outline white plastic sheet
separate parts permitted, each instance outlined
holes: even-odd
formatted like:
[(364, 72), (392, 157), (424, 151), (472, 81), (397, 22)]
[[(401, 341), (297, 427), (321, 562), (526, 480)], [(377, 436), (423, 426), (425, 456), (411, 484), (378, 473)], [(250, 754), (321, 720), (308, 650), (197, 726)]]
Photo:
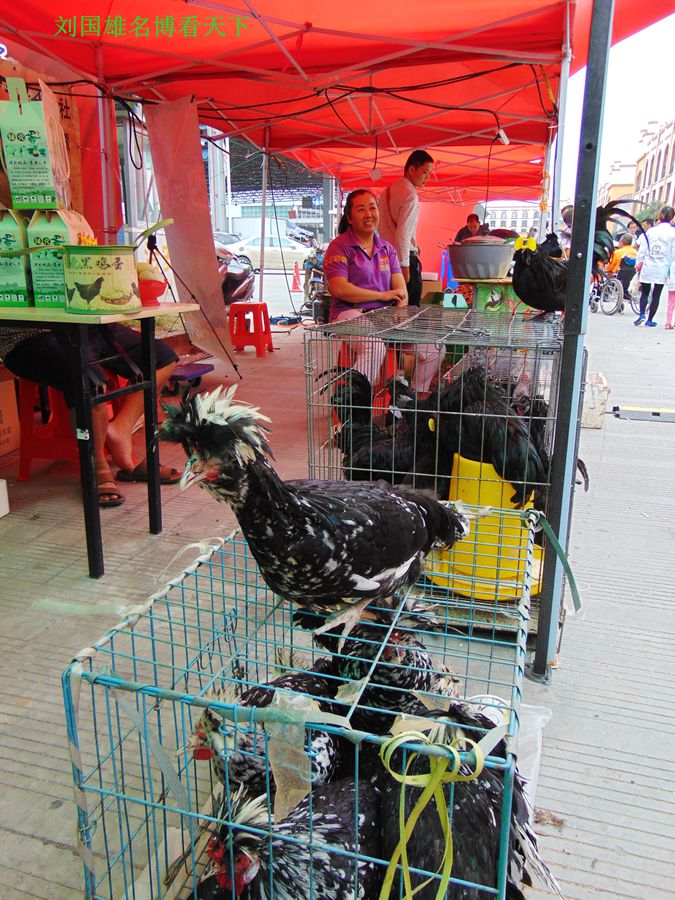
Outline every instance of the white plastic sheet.
[[(185, 323), (192, 343), (224, 360), (232, 350), (216, 259), (205, 174), (202, 158), (196, 104), (188, 97), (179, 100), (146, 107), (145, 113), (154, 173), (163, 218), (172, 218), (175, 223), (165, 229), (171, 263), (176, 273), (188, 284), (202, 310), (185, 316)], [(191, 294), (175, 279), (181, 302), (191, 302)]]

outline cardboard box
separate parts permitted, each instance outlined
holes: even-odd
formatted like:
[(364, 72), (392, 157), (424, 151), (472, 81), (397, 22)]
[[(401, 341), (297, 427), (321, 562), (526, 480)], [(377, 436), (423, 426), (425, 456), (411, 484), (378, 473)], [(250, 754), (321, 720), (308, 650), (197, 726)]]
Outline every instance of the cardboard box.
[(54, 248), (32, 253), (29, 255), (35, 307), (65, 308), (66, 304), (66, 291), (64, 267), (64, 245), (78, 244), (80, 234), (93, 238), (93, 232), (84, 217), (74, 211), (56, 210), (37, 210), (29, 222), (27, 233), (29, 248)]
[(10, 210), (0, 209), (0, 307), (29, 307), (33, 301), (29, 281), (29, 270), (27, 256), (3, 256), (4, 252), (15, 252), (23, 250), (27, 247), (26, 223), (25, 218), (21, 213)]
[(0, 382), (0, 456), (18, 450), (20, 443), (19, 420), (15, 389), (13, 380)]
[(425, 302), (432, 302), (432, 300), (425, 301), (425, 297), (442, 291), (442, 285), (440, 280), (434, 279), (423, 279), (422, 286), (422, 300)]
[(7, 77), (6, 82), (10, 100), (0, 102), (0, 135), (2, 139), (4, 163), (9, 179), (13, 207), (17, 209), (70, 209), (71, 200), (69, 155), (61, 122), (58, 101), (53, 93), (44, 82), (39, 80), (42, 101), (29, 101), (24, 79)]

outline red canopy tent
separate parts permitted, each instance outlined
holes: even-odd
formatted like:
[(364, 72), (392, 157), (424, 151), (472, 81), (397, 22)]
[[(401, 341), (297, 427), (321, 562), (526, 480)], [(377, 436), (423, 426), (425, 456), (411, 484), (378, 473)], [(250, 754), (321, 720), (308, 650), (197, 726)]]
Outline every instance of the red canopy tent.
[[(64, 63), (81, 78), (104, 86), (109, 96), (134, 96), (152, 102), (195, 95), (201, 120), (273, 153), (284, 153), (318, 171), (334, 175), (345, 189), (370, 182), (370, 171), (376, 166), (382, 173), (377, 189), (399, 175), (409, 148), (427, 147), (438, 161), (427, 197), (460, 206), (460, 217), (489, 191), (491, 197), (535, 199), (541, 195), (544, 153), (556, 131), (563, 59), (571, 57), (573, 70), (585, 64), (592, 0), (512, 0), (480, 0), (460, 5), (441, 0), (427, 0), (422, 7), (399, 0), (385, 6), (346, 0), (332, 6), (316, 0), (259, 0), (162, 0), (64, 0), (56, 9), (38, 0), (25, 0), (0, 16), (0, 25), (10, 54), (31, 65), (30, 50)], [(640, 6), (617, 0), (613, 36), (615, 42), (672, 12), (672, 0), (657, 0)], [(499, 129), (509, 138), (507, 147), (495, 140)]]
[[(196, 95), (202, 120), (272, 151), (295, 155), (318, 168), (329, 168), (350, 185), (363, 176), (359, 148), (372, 166), (378, 137), (378, 167), (387, 170), (390, 162), (410, 147), (451, 148), (438, 167), (436, 186), (485, 182), (487, 147), (501, 127), (514, 145), (529, 145), (536, 152), (505, 152), (509, 175), (498, 188), (521, 194), (533, 181), (530, 160), (541, 155), (556, 123), (556, 103), (568, 21), (575, 69), (585, 63), (591, 1), (482, 0), (460, 5), (441, 0), (428, 0), (419, 8), (408, 2), (390, 2), (386, 7), (349, 0), (331, 6), (316, 0), (262, 0), (254, 5), (245, 0), (102, 0), (65, 0), (56, 8), (37, 0), (25, 0), (0, 16), (0, 25), (12, 56), (18, 44), (64, 62), (83, 78), (103, 83), (113, 95), (137, 95), (150, 101)], [(640, 7), (618, 0), (614, 29), (615, 42), (672, 11), (671, 0), (658, 0)], [(476, 147), (468, 169), (458, 147)]]

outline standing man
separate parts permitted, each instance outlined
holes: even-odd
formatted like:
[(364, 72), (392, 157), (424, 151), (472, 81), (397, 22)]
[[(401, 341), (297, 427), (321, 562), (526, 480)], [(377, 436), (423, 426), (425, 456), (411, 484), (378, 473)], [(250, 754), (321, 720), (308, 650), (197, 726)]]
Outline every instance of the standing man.
[(433, 158), (425, 150), (416, 150), (407, 159), (404, 169), (404, 175), (384, 190), (380, 197), (380, 219), (379, 232), (382, 238), (390, 242), (397, 251), (408, 294), (408, 305), (419, 306), (422, 292), (422, 270), (416, 236), (416, 231), (419, 209), (417, 189), (425, 185), (433, 169)]

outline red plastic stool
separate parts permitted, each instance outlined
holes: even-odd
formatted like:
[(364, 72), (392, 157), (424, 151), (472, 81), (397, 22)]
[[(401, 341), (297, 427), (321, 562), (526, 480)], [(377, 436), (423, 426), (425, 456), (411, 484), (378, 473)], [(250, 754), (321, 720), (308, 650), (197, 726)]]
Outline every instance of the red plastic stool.
[[(19, 471), (18, 481), (23, 482), (29, 481), (31, 464), (33, 459), (62, 460), (79, 464), (79, 454), (77, 442), (71, 427), (71, 416), (62, 393), (54, 388), (46, 387), (50, 414), (49, 420), (45, 424), (35, 425), (35, 409), (39, 396), (40, 384), (18, 377), (20, 434)], [(121, 387), (126, 381), (111, 371), (106, 370), (107, 379), (111, 390)], [(113, 415), (117, 412), (123, 399), (109, 401), (108, 407)]]
[[(241, 351), (247, 346), (254, 346), (258, 357), (265, 357), (265, 350), (274, 351), (267, 305), (265, 302), (247, 301), (231, 303), (229, 309), (229, 321), (230, 333), (234, 350)], [(249, 313), (253, 317), (250, 326), (246, 317)]]
[(30, 467), (33, 459), (62, 460), (77, 463), (79, 459), (77, 443), (72, 431), (70, 421), (70, 412), (66, 404), (62, 393), (52, 388), (47, 388), (50, 411), (50, 417), (47, 423), (42, 425), (35, 425), (35, 413), (36, 399), (39, 393), (39, 384), (19, 377), (19, 414), (20, 424), (19, 481), (26, 482), (30, 480)]

